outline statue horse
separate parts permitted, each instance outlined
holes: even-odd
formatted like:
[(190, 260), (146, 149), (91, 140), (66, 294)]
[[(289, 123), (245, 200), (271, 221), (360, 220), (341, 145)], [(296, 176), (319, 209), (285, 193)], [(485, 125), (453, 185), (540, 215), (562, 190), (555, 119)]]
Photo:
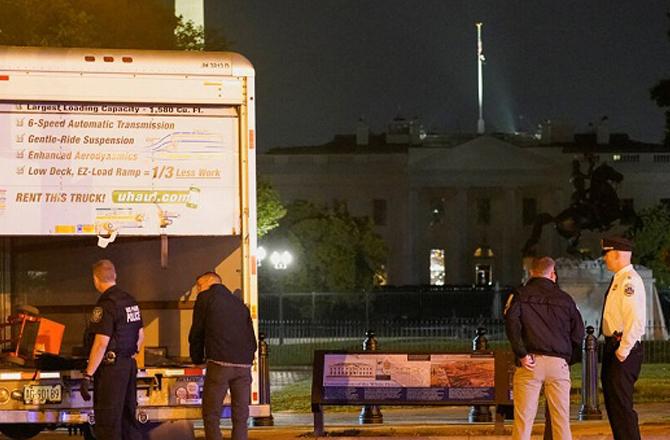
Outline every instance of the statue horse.
[(568, 253), (582, 256), (577, 247), (580, 239), (582, 230), (595, 230), (604, 231), (610, 229), (615, 221), (629, 214), (622, 211), (619, 198), (613, 185), (620, 183), (623, 179), (623, 175), (607, 164), (603, 163), (590, 172), (590, 186), (581, 197), (573, 197), (571, 205), (555, 216), (545, 213), (539, 214), (535, 219), (531, 236), (524, 245), (522, 252), (523, 256), (532, 256), (537, 254), (537, 245), (545, 225), (553, 223), (559, 235), (568, 240)]

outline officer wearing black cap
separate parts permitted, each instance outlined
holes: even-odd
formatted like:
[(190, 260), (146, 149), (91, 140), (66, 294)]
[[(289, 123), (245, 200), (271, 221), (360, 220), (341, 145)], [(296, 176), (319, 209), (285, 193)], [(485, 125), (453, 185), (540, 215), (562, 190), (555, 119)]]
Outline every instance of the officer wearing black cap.
[(602, 239), (602, 251), (603, 259), (607, 267), (614, 275), (604, 299), (600, 333), (606, 338), (603, 353), (601, 377), (605, 403), (609, 421), (615, 440), (636, 440), (640, 438), (637, 414), (633, 408), (633, 395), (634, 385), (639, 375), (643, 358), (641, 340), (645, 333), (646, 313), (646, 294), (643, 282), (631, 263), (632, 252), (634, 247), (633, 241), (618, 236)]
[(135, 415), (137, 405), (136, 386), (137, 366), (134, 357), (142, 343), (144, 335), (141, 313), (137, 302), (131, 295), (116, 286), (116, 272), (113, 263), (108, 260), (100, 260), (93, 265), (93, 280), (96, 290), (101, 294), (91, 315), (88, 331), (94, 336), (86, 369), (80, 389), (83, 398), (89, 401), (88, 384), (94, 378), (94, 393), (95, 435), (98, 440), (138, 440), (142, 438)]

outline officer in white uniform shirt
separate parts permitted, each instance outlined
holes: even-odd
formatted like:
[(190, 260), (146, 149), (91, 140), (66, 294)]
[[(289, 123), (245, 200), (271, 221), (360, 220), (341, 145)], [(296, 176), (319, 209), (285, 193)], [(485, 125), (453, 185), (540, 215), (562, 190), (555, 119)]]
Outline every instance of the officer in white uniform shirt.
[(630, 262), (634, 245), (632, 241), (622, 237), (610, 237), (602, 240), (602, 253), (604, 261), (609, 271), (615, 273), (604, 299), (600, 333), (606, 338), (603, 353), (601, 378), (605, 404), (609, 421), (615, 440), (638, 440), (640, 437), (637, 414), (633, 408), (633, 395), (634, 385), (639, 375), (643, 359), (642, 338), (645, 333), (646, 315), (646, 295), (643, 281)]

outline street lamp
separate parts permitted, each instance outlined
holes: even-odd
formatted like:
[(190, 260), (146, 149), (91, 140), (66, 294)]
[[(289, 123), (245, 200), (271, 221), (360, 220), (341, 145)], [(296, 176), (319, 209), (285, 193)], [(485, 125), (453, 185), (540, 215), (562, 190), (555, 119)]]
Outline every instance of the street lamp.
[(270, 260), (276, 270), (286, 270), (291, 263), (293, 259), (292, 254), (288, 251), (274, 251), (270, 256)]
[[(292, 262), (293, 260), (293, 255), (287, 250), (273, 250), (271, 253), (260, 245), (257, 249), (257, 264), (260, 268), (262, 262), (267, 256), (270, 253), (269, 260), (273, 268), (279, 271), (285, 271)], [(279, 300), (279, 345), (283, 344), (284, 336), (283, 300), (284, 292), (283, 279), (278, 284), (279, 288), (278, 292)]]
[[(279, 270), (286, 270), (293, 260), (293, 256), (290, 252), (286, 250), (282, 251), (272, 251), (269, 258), (272, 265), (274, 269)], [(262, 261), (266, 259), (268, 255), (268, 251), (262, 246), (257, 247), (257, 266), (260, 267), (262, 266)]]
[(257, 266), (260, 267), (262, 266), (262, 262), (267, 256), (267, 252), (264, 247), (260, 246), (257, 249)]

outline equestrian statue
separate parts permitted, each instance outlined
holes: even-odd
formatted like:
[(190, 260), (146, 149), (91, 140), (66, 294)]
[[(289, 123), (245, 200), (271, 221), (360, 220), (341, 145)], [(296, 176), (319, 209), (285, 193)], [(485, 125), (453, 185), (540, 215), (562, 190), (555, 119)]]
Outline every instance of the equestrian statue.
[[(582, 173), (579, 159), (573, 160), (570, 181), (575, 189), (571, 197), (571, 205), (555, 216), (548, 213), (538, 214), (534, 222), (532, 233), (522, 249), (522, 256), (534, 256), (537, 252), (537, 245), (545, 225), (553, 223), (559, 235), (568, 240), (568, 253), (584, 257), (577, 247), (583, 230), (596, 231), (605, 231), (611, 228), (614, 222), (634, 215), (630, 208), (623, 209), (614, 186), (623, 181), (623, 175), (604, 162), (596, 167), (595, 160), (592, 156), (587, 156), (589, 164), (588, 171)], [(588, 180), (590, 185), (586, 185)]]

